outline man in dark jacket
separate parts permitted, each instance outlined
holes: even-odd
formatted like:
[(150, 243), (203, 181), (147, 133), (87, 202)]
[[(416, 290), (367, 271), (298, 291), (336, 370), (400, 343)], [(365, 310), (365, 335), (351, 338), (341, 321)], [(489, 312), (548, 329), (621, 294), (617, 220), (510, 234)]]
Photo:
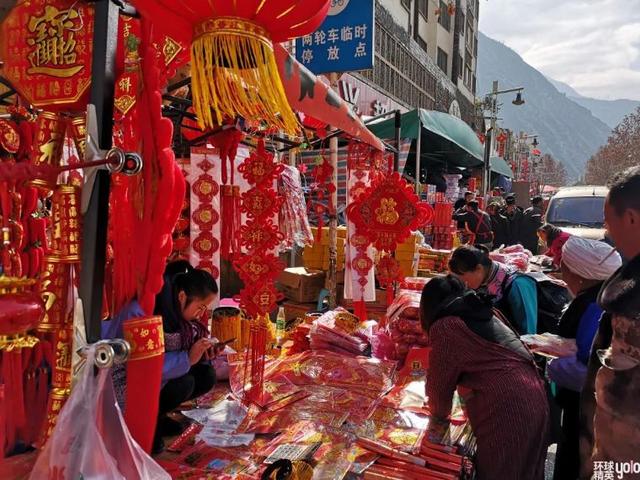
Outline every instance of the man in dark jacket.
[(531, 207), (524, 211), (520, 232), (522, 245), (528, 250), (532, 252), (535, 256), (538, 254), (538, 238), (537, 231), (543, 224), (542, 218), (543, 216), (543, 201), (542, 197), (539, 196), (532, 198)]
[(522, 236), (523, 212), (516, 204), (516, 199), (514, 195), (510, 195), (506, 197), (506, 206), (504, 210), (504, 216), (507, 218), (509, 230), (509, 234), (507, 244), (510, 245), (522, 244)]
[(490, 215), (493, 235), (493, 247), (498, 248), (502, 245), (507, 245), (509, 236), (508, 221), (506, 217), (500, 213), (500, 206), (496, 203), (492, 203), (487, 208), (487, 213)]
[(466, 207), (467, 211), (465, 219), (465, 229), (475, 245), (481, 245), (487, 247), (490, 251), (493, 246), (493, 241), (492, 224), (490, 216), (485, 212), (479, 209), (479, 204), (477, 200), (471, 200)]
[(465, 229), (465, 221), (467, 212), (466, 205), (475, 198), (475, 193), (468, 191), (464, 195), (464, 197), (457, 200), (454, 205), (454, 214), (453, 218), (456, 220), (458, 229)]
[[(605, 218), (608, 234), (621, 255), (630, 260), (606, 281), (598, 297), (599, 304), (605, 311), (592, 347), (587, 376), (581, 395), (581, 430), (580, 435), (581, 479), (596, 478), (602, 472), (601, 466), (610, 462), (621, 465), (627, 462), (637, 462), (640, 449), (640, 417), (638, 413), (638, 399), (640, 395), (640, 193), (640, 167), (636, 166), (618, 174), (611, 183), (605, 204)], [(628, 478), (638, 478), (635, 474)]]

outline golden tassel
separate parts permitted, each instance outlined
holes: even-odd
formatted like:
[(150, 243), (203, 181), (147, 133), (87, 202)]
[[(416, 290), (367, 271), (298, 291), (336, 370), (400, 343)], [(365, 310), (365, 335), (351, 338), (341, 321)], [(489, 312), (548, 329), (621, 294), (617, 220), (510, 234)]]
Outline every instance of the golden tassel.
[[(272, 126), (292, 135), (297, 134), (300, 130), (297, 120), (287, 100), (283, 85), (280, 79), (272, 44), (263, 28), (247, 20), (231, 17), (223, 17), (206, 20), (195, 27), (195, 34), (191, 49), (191, 67), (193, 104), (201, 130), (222, 124), (225, 117), (235, 118), (237, 114), (248, 120), (264, 120)], [(212, 114), (212, 109), (215, 113), (215, 122)]]

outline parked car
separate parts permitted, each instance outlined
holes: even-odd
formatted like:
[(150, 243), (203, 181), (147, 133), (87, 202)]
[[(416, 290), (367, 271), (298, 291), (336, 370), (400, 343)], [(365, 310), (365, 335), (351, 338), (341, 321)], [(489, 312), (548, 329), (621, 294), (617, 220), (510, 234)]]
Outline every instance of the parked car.
[(578, 186), (561, 188), (550, 200), (546, 213), (546, 222), (552, 224), (573, 235), (590, 239), (601, 240), (605, 239), (604, 212), (604, 206), (605, 198), (608, 193), (608, 188), (603, 186)]

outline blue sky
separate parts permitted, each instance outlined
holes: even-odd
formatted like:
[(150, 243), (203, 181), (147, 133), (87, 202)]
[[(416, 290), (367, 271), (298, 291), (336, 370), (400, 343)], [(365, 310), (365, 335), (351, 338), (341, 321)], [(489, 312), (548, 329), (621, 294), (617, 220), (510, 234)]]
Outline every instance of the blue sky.
[(582, 95), (602, 99), (626, 98), (640, 100), (640, 0), (480, 0), (480, 30), (491, 38), (502, 42), (516, 51), (530, 64), (548, 76), (568, 84)]

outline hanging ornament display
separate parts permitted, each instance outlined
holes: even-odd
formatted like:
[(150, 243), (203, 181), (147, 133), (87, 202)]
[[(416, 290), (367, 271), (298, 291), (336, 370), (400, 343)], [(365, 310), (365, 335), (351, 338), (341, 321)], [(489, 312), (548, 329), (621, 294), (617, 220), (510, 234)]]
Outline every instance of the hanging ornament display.
[(191, 72), (194, 106), (201, 129), (211, 128), (216, 124), (221, 124), (225, 117), (234, 118), (238, 115), (248, 119), (258, 119), (287, 133), (293, 134), (298, 131), (297, 121), (287, 101), (274, 56), (274, 44), (313, 32), (323, 21), (330, 6), (330, 0), (300, 0), (286, 3), (270, 0), (251, 0), (240, 2), (229, 2), (225, 0), (172, 1), (166, 0), (136, 0), (132, 3), (142, 15), (152, 19), (156, 28), (179, 42), (184, 42), (191, 45)]
[[(379, 176), (346, 210), (348, 220), (354, 223), (358, 234), (368, 238), (371, 243), (380, 251), (385, 251), (389, 254), (395, 250), (398, 244), (404, 241), (413, 231), (430, 223), (434, 215), (432, 207), (427, 202), (421, 202), (409, 184), (395, 171), (391, 174)], [(393, 283), (401, 278), (398, 273), (400, 268), (393, 256), (389, 255), (381, 260), (382, 264), (378, 271), (378, 279), (387, 287), (387, 300), (389, 305), (393, 295)]]
[[(44, 304), (37, 294), (30, 292), (34, 281), (12, 277), (2, 276), (0, 280), (0, 373), (3, 379), (4, 395), (2, 405), (5, 415), (4, 421), (0, 426), (0, 436), (3, 440), (0, 450), (0, 458), (4, 458), (20, 441), (29, 444), (36, 440), (37, 429), (33, 423), (33, 416), (40, 417), (39, 412), (44, 411), (46, 404), (47, 373), (43, 368), (41, 347), (37, 338), (26, 334), (38, 324), (44, 313)], [(30, 410), (38, 407), (38, 411)]]
[[(247, 216), (247, 225), (240, 231), (242, 244), (247, 251), (234, 259), (234, 267), (245, 285), (239, 296), (241, 306), (251, 319), (250, 347), (245, 359), (245, 377), (250, 379), (245, 391), (246, 399), (251, 402), (261, 403), (263, 391), (264, 359), (266, 353), (268, 314), (275, 309), (277, 302), (283, 296), (275, 289), (275, 280), (283, 270), (284, 266), (273, 250), (264, 247), (274, 244), (281, 237), (278, 231), (274, 228), (273, 219), (277, 215), (281, 202), (275, 189), (277, 177), (282, 170), (273, 154), (266, 151), (264, 141), (260, 140), (257, 149), (249, 155), (239, 167), (239, 171), (248, 182), (250, 187), (242, 196), (242, 210)], [(260, 225), (267, 225), (263, 235), (258, 233)]]
[(190, 224), (189, 237), (191, 246), (190, 259), (192, 265), (210, 272), (215, 279), (219, 281), (220, 269), (220, 241), (222, 230), (220, 210), (220, 194), (221, 159), (218, 150), (199, 147), (192, 147), (191, 152), (188, 181), (191, 185), (190, 204)]
[[(347, 262), (345, 276), (344, 297), (353, 301), (355, 315), (363, 321), (367, 320), (366, 302), (375, 301), (375, 281), (373, 268), (374, 264), (373, 260), (375, 252), (368, 237), (358, 233), (355, 224), (347, 217), (347, 237), (346, 254)], [(347, 154), (347, 167), (348, 171), (347, 190), (347, 207), (357, 200), (371, 184), (376, 173), (375, 164), (372, 160), (373, 154), (369, 146), (356, 142), (351, 142), (348, 147)]]

